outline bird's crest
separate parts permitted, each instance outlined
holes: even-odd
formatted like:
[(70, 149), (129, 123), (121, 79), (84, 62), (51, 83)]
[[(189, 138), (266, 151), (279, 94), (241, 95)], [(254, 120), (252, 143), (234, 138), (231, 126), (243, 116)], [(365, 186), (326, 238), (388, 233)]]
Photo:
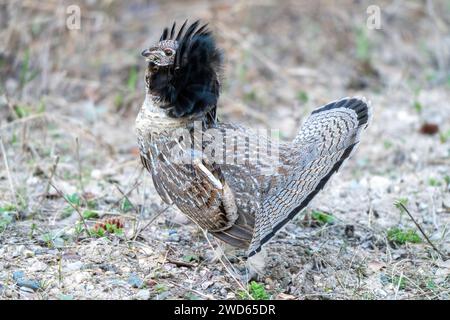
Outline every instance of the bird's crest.
[(206, 24), (200, 26), (200, 22), (196, 21), (187, 27), (187, 19), (176, 33), (176, 22), (169, 28), (165, 28), (157, 45), (144, 50), (142, 54), (149, 63), (147, 78), (147, 87), (152, 94), (160, 97), (164, 104), (162, 107), (168, 109), (168, 114), (173, 117), (202, 116), (215, 111), (219, 94), (219, 74), (221, 70), (222, 56), (216, 45), (212, 34), (208, 29)]

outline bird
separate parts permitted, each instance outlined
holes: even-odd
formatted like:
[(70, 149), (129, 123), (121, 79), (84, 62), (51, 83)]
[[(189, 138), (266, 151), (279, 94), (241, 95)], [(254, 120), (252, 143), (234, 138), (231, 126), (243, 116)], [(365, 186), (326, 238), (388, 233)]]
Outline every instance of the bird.
[(171, 28), (164, 28), (159, 41), (141, 52), (147, 63), (145, 75), (145, 98), (137, 116), (135, 126), (141, 162), (151, 175), (155, 189), (165, 203), (175, 206), (192, 221), (215, 237), (232, 246), (246, 250), (248, 267), (253, 274), (263, 274), (267, 243), (290, 221), (305, 208), (356, 149), (362, 132), (367, 128), (371, 118), (371, 105), (364, 97), (348, 97), (339, 99), (317, 108), (307, 117), (292, 141), (284, 141), (238, 124), (221, 121), (218, 116), (219, 97), (223, 80), (223, 52), (217, 45), (212, 31), (198, 20), (188, 25), (187, 19), (178, 30), (175, 21)]

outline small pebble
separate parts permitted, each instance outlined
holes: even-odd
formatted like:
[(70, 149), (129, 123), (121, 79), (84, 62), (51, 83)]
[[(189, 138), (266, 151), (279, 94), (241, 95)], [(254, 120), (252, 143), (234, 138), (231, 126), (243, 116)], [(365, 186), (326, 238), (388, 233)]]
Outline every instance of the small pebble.
[(132, 273), (129, 277), (127, 281), (133, 288), (140, 288), (142, 287), (144, 283), (142, 279), (134, 273)]
[(33, 257), (35, 256), (35, 252), (32, 251), (27, 249), (28, 250), (24, 250), (23, 253), (23, 255), (27, 258)]
[(145, 289), (141, 289), (143, 290), (140, 290), (136, 293), (135, 298), (139, 300), (149, 300), (150, 298), (150, 291)]
[(48, 266), (44, 263), (40, 261), (36, 261), (30, 268), (30, 271), (35, 272), (41, 272), (46, 270)]
[(81, 261), (77, 261), (75, 262), (69, 263), (64, 267), (64, 271), (67, 272), (71, 272), (80, 270), (82, 268), (83, 264)]
[(212, 281), (205, 281), (205, 282), (201, 284), (202, 289), (205, 290), (214, 284), (213, 283)]
[(27, 279), (23, 271), (17, 271), (13, 273), (13, 279), (19, 287), (25, 287), (31, 289), (35, 291), (39, 289), (41, 286), (39, 281), (32, 279)]

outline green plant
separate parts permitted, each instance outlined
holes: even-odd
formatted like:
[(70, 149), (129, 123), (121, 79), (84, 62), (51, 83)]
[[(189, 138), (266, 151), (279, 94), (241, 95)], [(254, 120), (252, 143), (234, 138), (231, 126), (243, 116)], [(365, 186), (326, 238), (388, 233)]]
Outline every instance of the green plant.
[(361, 28), (357, 30), (356, 35), (356, 40), (355, 38), (356, 44), (356, 56), (359, 60), (364, 61), (369, 61), (370, 59), (370, 42), (367, 36), (366, 32), (364, 28)]
[(77, 221), (77, 223), (76, 223), (74, 228), (75, 234), (77, 237), (83, 233), (85, 229), (84, 225), (81, 221)]
[(166, 286), (163, 284), (156, 284), (154, 287), (155, 292), (159, 294), (166, 292), (168, 290)]
[(256, 300), (267, 300), (269, 299), (269, 295), (266, 291), (263, 284), (258, 283), (254, 281), (251, 281), (249, 287), (249, 292), (252, 297)]
[(123, 212), (127, 212), (133, 209), (133, 205), (131, 203), (128, 199), (129, 198), (124, 198), (124, 200), (123, 200), (121, 205), (121, 209)]
[(127, 83), (127, 87), (130, 91), (134, 92), (136, 89), (136, 87), (138, 79), (138, 72), (136, 67), (132, 67), (129, 72), (128, 77)]
[(335, 220), (334, 216), (333, 216), (330, 214), (315, 210), (314, 209), (311, 213), (311, 219), (321, 225), (328, 224), (332, 224)]
[(91, 219), (98, 218), (98, 213), (94, 211), (90, 210), (85, 210), (83, 213), (83, 218), (87, 219)]
[(308, 94), (304, 91), (299, 91), (297, 94), (297, 98), (300, 102), (304, 103), (307, 103), (309, 99)]
[(91, 234), (95, 237), (102, 237), (106, 236), (109, 232), (109, 234), (113, 234), (118, 236), (122, 236), (124, 234), (123, 229), (123, 228), (117, 226), (116, 224), (105, 223), (101, 225), (97, 225), (92, 229), (91, 230)]
[(114, 234), (119, 236), (123, 235), (123, 228), (118, 227), (116, 224), (112, 224), (106, 223), (105, 228), (106, 226), (106, 231), (110, 233), (110, 234)]
[(393, 144), (391, 141), (387, 140), (386, 139), (383, 143), (385, 149), (387, 150), (391, 148), (392, 148)]
[(77, 193), (73, 193), (73, 194), (65, 196), (66, 200), (75, 206), (79, 206), (81, 203), (81, 199)]
[(14, 218), (13, 218), (17, 211), (15, 205), (10, 204), (6, 204), (2, 207), (0, 207), (0, 232), (3, 232), (7, 227), (7, 226), (13, 222)]
[(389, 241), (394, 243), (397, 244), (402, 245), (409, 242), (410, 243), (421, 243), (422, 241), (421, 237), (417, 234), (417, 232), (411, 229), (402, 229), (398, 227), (393, 227), (395, 228), (390, 228), (387, 233), (387, 237)]
[(423, 107), (421, 103), (419, 101), (415, 100), (413, 103), (413, 107), (416, 111), (417, 113), (421, 113), (423, 109)]
[(25, 51), (23, 60), (21, 66), (19, 77), (19, 79), (21, 87), (22, 87), (27, 83), (33, 80), (38, 74), (37, 70), (33, 72), (30, 67), (30, 51), (31, 50), (27, 49)]
[(400, 290), (404, 290), (406, 288), (407, 282), (406, 278), (402, 276), (394, 276), (390, 278), (390, 281), (396, 288), (397, 286)]
[(442, 185), (440, 181), (435, 178), (431, 177), (430, 177), (428, 181), (428, 184), (433, 187), (438, 187)]
[(450, 176), (449, 175), (445, 175), (447, 176), (444, 176), (444, 181), (446, 186), (448, 187), (450, 184)]
[(105, 229), (101, 228), (96, 228), (98, 229), (93, 229), (91, 230), (91, 234), (95, 237), (102, 238), (100, 237), (104, 237), (106, 232)]
[(199, 262), (200, 260), (200, 259), (198, 255), (192, 254), (188, 254), (183, 257), (183, 261), (190, 262), (194, 262), (192, 261)]
[(118, 93), (118, 95), (117, 93), (114, 99), (114, 104), (116, 108), (116, 110), (119, 110), (122, 106), (124, 101), (124, 97), (122, 93)]
[(30, 115), (30, 111), (28, 107), (24, 105), (15, 105), (14, 108), (15, 113), (18, 118), (22, 118), (26, 117)]
[(450, 130), (445, 131), (447, 132), (440, 132), (439, 134), (440, 142), (443, 143), (447, 143), (445, 142), (450, 141)]

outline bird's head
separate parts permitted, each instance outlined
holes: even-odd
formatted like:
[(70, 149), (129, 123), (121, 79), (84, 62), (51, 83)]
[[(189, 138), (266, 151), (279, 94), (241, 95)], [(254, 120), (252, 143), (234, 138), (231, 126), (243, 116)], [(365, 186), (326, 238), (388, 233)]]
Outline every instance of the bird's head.
[(175, 22), (170, 30), (166, 27), (157, 44), (146, 49), (141, 53), (148, 63), (146, 78), (147, 89), (149, 93), (160, 98), (161, 102), (161, 108), (166, 109), (169, 116), (177, 118), (191, 116), (203, 116), (214, 113), (219, 95), (219, 75), (221, 70), (222, 56), (216, 45), (213, 37), (206, 25), (200, 27), (199, 20), (187, 27), (187, 20), (177, 32)]

